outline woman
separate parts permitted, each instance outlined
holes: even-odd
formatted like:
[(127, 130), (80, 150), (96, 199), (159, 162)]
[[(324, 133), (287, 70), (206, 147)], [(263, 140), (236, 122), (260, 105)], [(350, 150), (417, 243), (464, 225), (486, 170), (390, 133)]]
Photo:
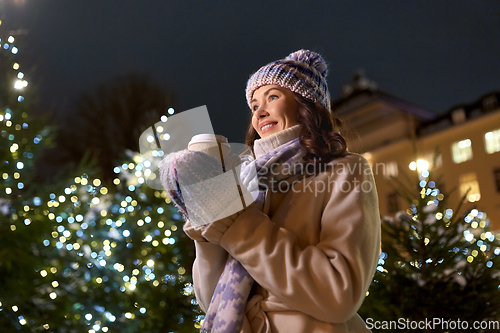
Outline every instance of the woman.
[[(259, 193), (254, 204), (233, 215), (206, 225), (196, 225), (188, 220), (183, 228), (186, 234), (195, 241), (196, 257), (193, 267), (194, 288), (199, 305), (207, 314), (202, 331), (230, 331), (223, 325), (235, 320), (237, 329), (232, 328), (233, 332), (287, 332), (369, 332), (363, 321), (356, 313), (366, 294), (376, 267), (380, 246), (380, 225), (377, 194), (370, 166), (362, 156), (348, 152), (343, 137), (334, 131), (339, 122), (331, 116), (329, 94), (326, 82), (326, 64), (319, 54), (305, 50), (300, 50), (283, 59), (265, 65), (250, 77), (245, 94), (252, 114), (246, 142), (255, 152), (255, 159), (242, 167), (242, 180), (245, 185), (245, 171), (248, 166), (256, 167), (259, 178)], [(241, 292), (243, 304), (231, 304), (231, 308), (242, 307), (242, 318), (226, 312), (227, 303), (217, 298), (223, 288)], [(236, 283), (230, 278), (247, 273), (251, 282), (241, 279)]]

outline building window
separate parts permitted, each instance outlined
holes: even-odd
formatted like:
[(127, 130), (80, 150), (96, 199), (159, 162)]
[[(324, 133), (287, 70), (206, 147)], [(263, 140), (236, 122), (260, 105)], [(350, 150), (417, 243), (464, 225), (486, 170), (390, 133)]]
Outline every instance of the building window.
[(462, 108), (460, 108), (455, 110), (451, 113), (453, 124), (460, 124), (466, 121), (466, 117), (465, 110)]
[(472, 152), (471, 141), (470, 139), (466, 139), (453, 143), (452, 146), (452, 153), (454, 162), (458, 164), (466, 161), (472, 159)]
[(475, 173), (469, 173), (467, 174), (461, 175), (459, 180), (460, 184), (460, 196), (463, 197), (467, 192), (467, 196), (468, 197), (464, 198), (470, 202), (475, 202), (480, 200), (480, 193), (479, 184)]
[(385, 164), (385, 167), (384, 178), (389, 179), (392, 177), (398, 177), (398, 167), (397, 163), (393, 161), (394, 162), (389, 162)]
[(388, 204), (387, 208), (389, 213), (395, 213), (399, 211), (399, 200), (397, 192), (392, 192), (387, 195), (387, 204)]
[(429, 162), (426, 160), (422, 159), (418, 159), (415, 163), (415, 161), (412, 161), (409, 165), (410, 170), (414, 171), (416, 170), (419, 172), (421, 172), (429, 169)]
[(494, 181), (496, 185), (496, 188), (497, 192), (500, 192), (500, 167), (496, 167), (493, 171), (494, 175)]
[(485, 133), (485, 148), (487, 153), (490, 154), (500, 151), (500, 129), (498, 129), (493, 131)]

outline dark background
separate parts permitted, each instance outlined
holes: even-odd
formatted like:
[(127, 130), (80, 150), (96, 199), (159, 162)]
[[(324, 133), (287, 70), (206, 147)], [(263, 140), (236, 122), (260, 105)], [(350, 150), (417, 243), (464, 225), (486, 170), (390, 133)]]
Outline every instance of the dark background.
[(443, 113), (455, 104), (471, 102), (488, 92), (500, 88), (500, 1), (251, 1), (240, 2), (218, 1), (154, 1), (12, 0), (4, 2), (1, 16), (4, 28), (28, 30), (26, 34), (17, 35), (20, 63), (35, 70), (29, 82), (38, 86), (41, 99), (40, 110), (63, 114), (71, 112), (71, 103), (83, 93), (95, 90), (98, 84), (131, 72), (150, 74), (166, 93), (174, 94), (172, 105), (177, 112), (207, 104), (216, 133), (228, 136), (231, 141), (242, 142), (248, 118), (244, 90), (248, 76), (264, 64), (283, 57), (302, 47), (319, 52), (329, 64), (328, 82), (332, 98), (340, 98), (342, 85), (348, 82), (357, 68), (364, 69), (367, 77), (377, 82), (381, 89), (438, 114)]

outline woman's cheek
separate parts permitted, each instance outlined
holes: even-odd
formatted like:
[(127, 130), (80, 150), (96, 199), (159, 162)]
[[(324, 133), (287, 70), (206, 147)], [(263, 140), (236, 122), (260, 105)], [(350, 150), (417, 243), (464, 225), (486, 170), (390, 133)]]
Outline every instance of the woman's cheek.
[(252, 121), (252, 126), (257, 133), (259, 133), (259, 132), (256, 125), (255, 116)]

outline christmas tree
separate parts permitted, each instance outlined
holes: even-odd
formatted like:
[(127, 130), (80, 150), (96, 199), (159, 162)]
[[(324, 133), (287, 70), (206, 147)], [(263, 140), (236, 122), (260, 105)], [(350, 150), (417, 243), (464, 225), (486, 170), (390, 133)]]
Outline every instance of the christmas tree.
[(34, 126), (45, 122), (33, 120), (29, 113), (28, 82), (15, 59), (18, 50), (13, 36), (1, 37), (0, 64), (1, 68), (0, 113), (2, 124), (0, 151), (3, 156), (2, 171), (3, 181), (0, 190), (0, 331), (5, 332), (171, 332), (194, 332), (199, 327), (200, 317), (191, 282), (190, 269), (194, 253), (192, 242), (182, 232), (182, 219), (164, 191), (154, 190), (143, 184), (147, 166), (138, 155), (128, 152), (128, 160), (113, 169), (115, 176), (110, 184), (105, 184), (101, 179), (84, 174), (65, 181), (63, 185), (35, 183), (33, 176), (35, 167), (34, 161), (49, 133), (45, 127)]
[(198, 315), (189, 273), (193, 254), (192, 244), (182, 231), (182, 219), (170, 203), (165, 191), (155, 191), (144, 184), (144, 167), (139, 156), (135, 156), (134, 162), (124, 163), (115, 169), (117, 176), (113, 181), (115, 188), (114, 194), (97, 179), (92, 179), (85, 175), (76, 178), (60, 193), (50, 193), (48, 200), (42, 200), (42, 214), (53, 223), (51, 232), (42, 235), (44, 251), (54, 253), (38, 267), (39, 279), (46, 287), (39, 297), (58, 309), (67, 309), (54, 324), (77, 330), (88, 325), (89, 331), (118, 332), (160, 332), (167, 331), (192, 332)]
[(2, 153), (1, 175), (3, 180), (0, 186), (3, 200), (1, 204), (4, 212), (9, 202), (18, 201), (32, 193), (34, 189), (27, 186), (32, 182), (34, 174), (34, 164), (36, 153), (50, 144), (49, 128), (36, 120), (30, 115), (29, 110), (32, 105), (32, 93), (28, 87), (28, 76), (15, 58), (19, 51), (15, 43), (16, 37), (8, 35), (4, 36), (0, 20), (0, 114), (1, 129), (0, 149)]
[[(83, 330), (90, 332), (161, 332), (166, 331), (193, 332), (199, 324), (200, 319), (193, 293), (190, 274), (193, 251), (191, 241), (181, 232), (183, 221), (164, 191), (155, 191), (144, 184), (144, 167), (139, 156), (135, 156), (132, 161), (115, 168), (114, 194), (98, 179), (93, 179), (85, 175), (76, 177), (59, 193), (50, 193), (47, 198), (36, 198), (26, 215), (35, 223), (45, 223), (46, 227), (37, 230), (39, 243), (32, 243), (30, 249), (36, 257), (31, 273), (32, 285), (28, 289), (24, 284), (2, 294), (3, 312), (15, 325), (18, 330), (26, 325), (26, 331), (41, 329), (57, 332), (79, 332)], [(22, 286), (27, 294), (19, 294)]]
[(0, 189), (0, 321), (0, 327), (10, 327), (6, 322), (10, 322), (9, 318), (23, 320), (9, 314), (4, 307), (13, 302), (17, 303), (29, 298), (31, 282), (35, 275), (33, 268), (39, 258), (34, 255), (31, 247), (36, 234), (43, 228), (40, 224), (34, 222), (28, 213), (37, 195), (45, 190), (34, 184), (35, 162), (38, 153), (50, 143), (49, 131), (45, 126), (30, 115), (29, 110), (32, 106), (33, 94), (28, 83), (29, 72), (16, 61), (19, 50), (14, 36), (6, 33), (0, 21), (0, 125), (1, 129), (0, 146), (0, 153), (2, 157), (0, 174), (2, 178)]
[[(413, 178), (406, 176), (405, 181), (393, 178), (393, 185), (398, 194), (408, 202), (408, 210), (397, 213), (395, 218), (387, 217), (382, 218), (382, 250), (374, 279), (360, 312), (363, 318), (381, 322), (402, 319), (414, 320), (414, 323), (434, 320), (454, 325), (460, 320), (463, 325), (471, 325), (475, 321), (500, 320), (500, 236), (488, 231), (488, 219), (486, 214), (474, 208), (460, 214), (461, 205), (454, 210), (447, 206), (445, 194), (441, 193), (439, 179), (434, 177), (434, 171), (425, 167), (414, 172), (418, 173)], [(406, 321), (399, 321), (400, 327), (372, 327), (373, 331), (415, 331)], [(420, 326), (420, 331), (439, 331), (443, 328), (452, 328), (442, 324), (429, 330), (429, 326)]]

